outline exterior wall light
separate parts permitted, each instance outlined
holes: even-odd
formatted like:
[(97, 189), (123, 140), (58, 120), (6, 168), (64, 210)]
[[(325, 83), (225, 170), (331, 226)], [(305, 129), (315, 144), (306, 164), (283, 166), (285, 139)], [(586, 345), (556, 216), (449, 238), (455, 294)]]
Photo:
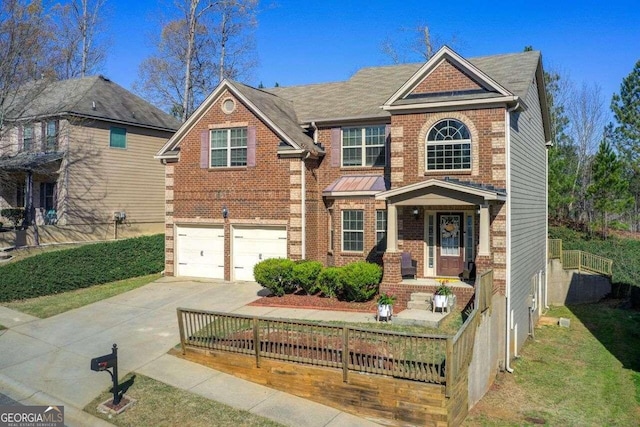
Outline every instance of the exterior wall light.
[(222, 211), (222, 215), (224, 219), (227, 219), (228, 215), (228, 210), (226, 206), (223, 206)]
[(420, 215), (420, 212), (418, 207), (414, 207), (412, 212), (414, 216), (415, 219), (418, 220)]

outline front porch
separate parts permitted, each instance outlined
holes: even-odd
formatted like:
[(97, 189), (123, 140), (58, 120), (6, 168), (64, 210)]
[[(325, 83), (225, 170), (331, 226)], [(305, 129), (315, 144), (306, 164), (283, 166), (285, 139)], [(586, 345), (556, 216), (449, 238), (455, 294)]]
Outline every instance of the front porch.
[[(30, 224), (34, 222), (38, 225), (54, 225), (58, 223), (60, 215), (59, 202), (59, 197), (61, 174), (60, 170), (63, 157), (63, 153), (57, 152), (49, 153), (20, 153), (16, 156), (0, 158), (0, 169), (7, 174), (7, 181), (0, 192), (0, 208), (16, 208), (25, 210), (25, 215), (30, 213), (29, 218), (25, 218), (26, 222)], [(17, 226), (21, 224), (10, 224)]]
[[(463, 309), (473, 296), (473, 284), (471, 271), (474, 265), (478, 272), (496, 268), (505, 268), (505, 241), (506, 231), (504, 203), (506, 199), (506, 191), (490, 186), (448, 179), (431, 179), (377, 194), (375, 199), (387, 201), (387, 215), (386, 251), (383, 256), (384, 273), (380, 291), (395, 294), (404, 305), (409, 301), (412, 293), (421, 292), (434, 292), (441, 280), (446, 280), (457, 296), (457, 309)], [(408, 279), (402, 272), (402, 253), (409, 253), (415, 269), (415, 279)]]

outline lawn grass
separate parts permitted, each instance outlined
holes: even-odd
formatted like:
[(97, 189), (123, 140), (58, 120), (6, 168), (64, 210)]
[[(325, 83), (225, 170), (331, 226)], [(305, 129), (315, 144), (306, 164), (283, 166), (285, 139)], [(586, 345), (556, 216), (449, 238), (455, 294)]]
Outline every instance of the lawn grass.
[(3, 303), (4, 306), (39, 318), (46, 318), (108, 298), (140, 287), (156, 280), (161, 277), (159, 273), (132, 278), (61, 293), (57, 294)]
[(465, 426), (545, 425), (556, 426), (637, 426), (640, 418), (640, 312), (617, 308), (605, 303), (552, 308), (546, 315), (569, 318), (571, 323), (569, 329), (556, 326), (543, 326), (535, 329), (535, 339), (526, 343), (518, 359), (512, 363), (514, 374), (500, 374), (492, 388), (474, 408), (465, 422)]
[(137, 400), (135, 404), (119, 415), (109, 416), (98, 412), (96, 408), (101, 403), (112, 397), (112, 393), (106, 390), (84, 408), (84, 411), (103, 419), (117, 426), (188, 426), (192, 427), (207, 426), (226, 427), (245, 426), (276, 427), (282, 425), (275, 422), (243, 410), (236, 409), (224, 404), (210, 400), (190, 392), (176, 388), (139, 374), (129, 374), (121, 383), (125, 383), (133, 377), (132, 383), (126, 392), (127, 396)]

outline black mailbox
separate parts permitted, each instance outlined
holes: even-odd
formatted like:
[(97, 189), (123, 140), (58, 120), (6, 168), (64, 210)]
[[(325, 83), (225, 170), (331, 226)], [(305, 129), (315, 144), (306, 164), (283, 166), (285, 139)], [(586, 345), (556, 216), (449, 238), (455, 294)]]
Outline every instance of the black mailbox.
[[(101, 371), (105, 371), (109, 373), (112, 378), (113, 384), (113, 405), (118, 405), (120, 401), (121, 397), (119, 392), (118, 375), (117, 352), (117, 345), (113, 343), (112, 353), (91, 359), (91, 370), (100, 372)], [(111, 367), (114, 371), (108, 371)]]
[(117, 354), (109, 354), (91, 359), (91, 370), (96, 371), (103, 371), (109, 368), (113, 368), (117, 362)]

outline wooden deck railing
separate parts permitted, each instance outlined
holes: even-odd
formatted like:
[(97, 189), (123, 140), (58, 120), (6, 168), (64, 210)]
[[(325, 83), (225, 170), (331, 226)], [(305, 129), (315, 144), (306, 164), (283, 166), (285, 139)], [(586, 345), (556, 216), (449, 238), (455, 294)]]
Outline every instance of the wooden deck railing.
[(475, 283), (476, 288), (475, 297), (475, 306), (481, 313), (491, 308), (492, 297), (493, 291), (493, 270), (490, 270), (477, 276)]
[(613, 260), (579, 250), (565, 250), (562, 254), (562, 258), (563, 268), (568, 269), (577, 269), (580, 271), (584, 270), (602, 274), (608, 276), (612, 276), (612, 270)]
[(561, 258), (562, 250), (562, 240), (560, 239), (548, 239), (548, 255), (549, 259), (559, 259)]
[(428, 335), (366, 329), (312, 322), (251, 316), (177, 308), (181, 344), (184, 352), (187, 347), (241, 353), (254, 356), (258, 367), (262, 358), (282, 360), (318, 366), (341, 368), (346, 382), (349, 372), (366, 372), (437, 384), (445, 384), (445, 361), (451, 337), (443, 335)]
[(548, 253), (549, 259), (560, 259), (564, 269), (574, 269), (588, 271), (608, 276), (612, 276), (612, 272), (613, 260), (586, 252), (579, 250), (562, 250), (562, 239), (548, 239)]

